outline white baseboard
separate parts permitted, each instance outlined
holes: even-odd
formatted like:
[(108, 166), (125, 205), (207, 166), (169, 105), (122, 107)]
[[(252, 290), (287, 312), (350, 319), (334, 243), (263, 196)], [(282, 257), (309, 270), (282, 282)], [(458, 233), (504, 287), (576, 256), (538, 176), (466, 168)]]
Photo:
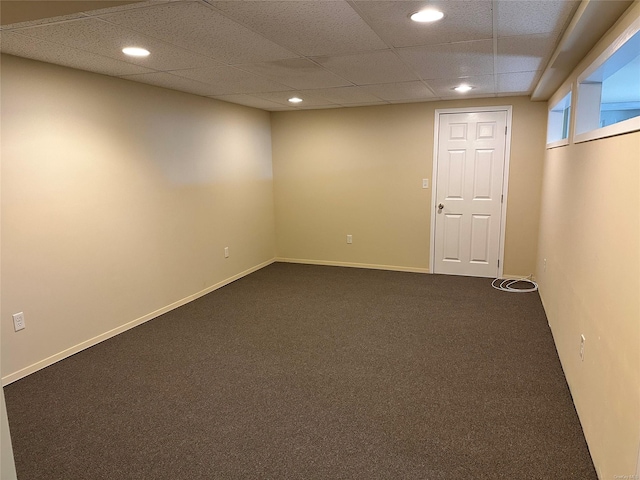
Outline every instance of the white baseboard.
[(7, 385), (79, 352), (146, 322), (197, 299), (232, 282), (274, 263), (277, 259), (271, 259), (248, 269), (202, 290), (155, 311), (106, 332), (69, 348), (8, 375), (2, 377), (2, 387)]
[[(501, 278), (511, 280), (516, 280), (524, 278), (528, 278), (528, 275), (517, 275), (503, 274)], [(535, 282), (535, 279), (531, 273), (531, 277)]]
[(429, 273), (429, 269), (427, 268), (399, 266), (359, 263), (345, 262), (327, 261), (321, 260), (299, 259), (276, 257), (275, 261), (278, 262), (303, 264), (346, 267), (371, 269), (380, 270), (397, 271), (415, 273)]

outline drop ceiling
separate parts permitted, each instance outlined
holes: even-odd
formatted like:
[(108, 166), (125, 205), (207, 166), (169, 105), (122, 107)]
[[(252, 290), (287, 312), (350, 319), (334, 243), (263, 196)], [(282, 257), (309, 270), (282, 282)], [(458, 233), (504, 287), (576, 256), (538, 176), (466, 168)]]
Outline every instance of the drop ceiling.
[[(274, 1), (156, 0), (125, 4), (119, 1), (116, 6), (2, 25), (0, 50), (4, 53), (43, 61), (272, 111), (327, 108), (426, 101), (461, 98), (452, 88), (464, 82), (474, 87), (465, 97), (531, 95), (580, 2), (560, 0), (525, 1), (517, 0), (380, 1), (300, 0)], [(444, 20), (429, 24), (411, 23), (409, 15), (428, 5), (437, 7), (445, 13)], [(152, 53), (146, 58), (126, 57), (121, 50), (128, 46), (144, 47)], [(305, 100), (296, 106), (287, 101), (294, 95)]]

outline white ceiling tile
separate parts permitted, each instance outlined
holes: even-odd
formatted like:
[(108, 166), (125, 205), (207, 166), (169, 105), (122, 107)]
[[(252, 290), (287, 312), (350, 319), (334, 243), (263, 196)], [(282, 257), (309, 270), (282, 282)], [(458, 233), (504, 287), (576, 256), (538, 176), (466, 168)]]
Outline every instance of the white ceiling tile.
[(115, 14), (102, 16), (101, 18), (160, 39), (167, 42), (226, 63), (244, 63), (297, 57), (297, 55), (223, 16), (204, 4), (191, 2), (173, 2), (167, 4)]
[[(491, 95), (495, 93), (494, 79), (494, 75), (481, 75), (462, 78), (438, 79), (434, 79), (426, 82), (434, 91), (439, 97), (446, 98), (462, 98), (471, 96), (486, 95)], [(461, 84), (468, 84), (474, 88), (465, 94), (454, 91), (453, 88)]]
[[(16, 32), (32, 37), (53, 42), (108, 57), (139, 65), (143, 67), (155, 70), (173, 70), (195, 66), (217, 65), (220, 63), (211, 59), (185, 50), (119, 26), (96, 19), (84, 17), (84, 19), (61, 23), (52, 24), (22, 29)], [(129, 46), (137, 46), (145, 48), (152, 54), (144, 58), (128, 57), (122, 53), (122, 49)]]
[(530, 89), (529, 91), (515, 92), (509, 92), (499, 93), (494, 96), (496, 97), (503, 97), (524, 96), (530, 96), (531, 94)]
[(381, 101), (379, 98), (367, 91), (359, 87), (353, 86), (349, 87), (343, 87), (309, 90), (303, 90), (299, 92), (303, 96), (310, 94), (315, 97), (321, 97), (333, 103), (344, 105), (351, 104), (363, 104), (369, 102), (377, 103)]
[(20, 35), (16, 33), (3, 31), (0, 35), (1, 45), (0, 49), (4, 53), (40, 61), (112, 76), (146, 73), (153, 70), (122, 61), (116, 60), (62, 45)]
[[(488, 98), (493, 98), (498, 96), (495, 94), (472, 94), (468, 93), (464, 95), (464, 99), (469, 100), (467, 99)], [(461, 100), (461, 95), (455, 92), (452, 92), (456, 94), (447, 96), (441, 98), (441, 100)]]
[[(273, 111), (336, 107), (350, 105), (428, 101), (461, 97), (450, 89), (463, 79), (477, 87), (464, 98), (529, 93), (579, 2), (562, 0), (428, 0), (428, 4), (439, 7), (445, 14), (443, 21), (426, 25), (411, 23), (407, 16), (427, 5), (421, 0), (250, 0), (244, 1), (184, 0), (149, 0), (144, 2), (2, 27), (0, 49), (5, 53), (133, 80)], [(152, 52), (148, 58), (136, 59), (121, 55), (121, 47), (140, 43)], [(286, 102), (294, 93), (304, 97), (304, 103), (297, 106)], [(499, 35), (494, 72), (493, 27)]]
[(365, 16), (367, 21), (378, 34), (394, 47), (400, 47), (437, 44), (482, 39), (491, 39), (493, 34), (493, 25), (491, 5), (491, 0), (466, 0), (448, 1), (439, 0), (427, 2), (428, 6), (438, 8), (446, 15), (442, 20), (429, 24), (422, 24), (410, 21), (409, 16), (427, 6), (425, 1), (355, 1), (356, 8)]
[(44, 18), (5, 25), (1, 25), (0, 28), (1, 31), (9, 31), (27, 27), (67, 21), (77, 19), (84, 18), (87, 16), (81, 12), (71, 14), (49, 18)]
[[(87, 50), (93, 46), (99, 48), (105, 42), (111, 43), (119, 41), (113, 37), (124, 36), (123, 41), (124, 45), (130, 45), (140, 40), (145, 40), (144, 36), (92, 18), (86, 17), (72, 21), (44, 25), (20, 29), (18, 33), (43, 40), (52, 42), (80, 49)], [(110, 49), (102, 46), (102, 50), (114, 51), (118, 51), (117, 44)]]
[(518, 35), (536, 34), (553, 32), (560, 33), (581, 2), (577, 0), (538, 0), (534, 1), (528, 0), (498, 0), (496, 3), (498, 24), (497, 28), (499, 37)]
[(275, 1), (208, 1), (218, 10), (256, 31), (273, 41), (305, 56), (335, 55), (383, 49), (387, 46), (371, 29), (353, 9), (349, 4), (343, 1)]
[(413, 100), (417, 101), (424, 100), (430, 100), (435, 98), (434, 93), (421, 82), (416, 81), (414, 82), (395, 83), (371, 85), (367, 85), (360, 88), (383, 100), (390, 101), (396, 101)]
[(419, 80), (418, 76), (410, 70), (400, 58), (391, 50), (380, 51), (343, 56), (331, 57), (316, 57), (312, 59), (334, 73), (358, 85), (382, 83), (401, 82)]
[(219, 95), (245, 93), (254, 93), (290, 90), (291, 87), (286, 86), (270, 80), (266, 78), (251, 74), (231, 66), (219, 66), (199, 69), (180, 70), (171, 72), (175, 75), (205, 83), (213, 87), (214, 91), (213, 95)]
[[(93, 9), (52, 17), (39, 18), (34, 20), (20, 22), (8, 25), (0, 25), (0, 30), (11, 30), (21, 28), (54, 23), (58, 23), (70, 20), (84, 18), (88, 16), (95, 16), (107, 13), (119, 12), (133, 9), (142, 8), (163, 3), (183, 0), (149, 0), (145, 1), (138, 1), (132, 3), (97, 9)], [(34, 4), (32, 8), (33, 12), (38, 12), (39, 5)], [(86, 6), (95, 5), (90, 2), (84, 1)], [(55, 0), (48, 3), (63, 3), (65, 2), (56, 2)]]
[(535, 71), (544, 68), (543, 62), (549, 55), (555, 45), (557, 38), (555, 34), (542, 34), (538, 35), (515, 36), (499, 38), (498, 43), (497, 73), (505, 73)]
[[(383, 105), (387, 105), (391, 102), (384, 101), (380, 101), (378, 102), (368, 102), (364, 103), (346, 104), (341, 105), (348, 108), (357, 107), (372, 106)], [(415, 100), (411, 100), (410, 102), (415, 102)]]
[(498, 93), (519, 93), (523, 92), (530, 93), (535, 84), (534, 82), (539, 76), (541, 72), (532, 71), (532, 72), (507, 73), (497, 75), (498, 83)]
[(211, 96), (216, 94), (216, 87), (182, 77), (176, 76), (169, 73), (160, 72), (137, 75), (131, 75), (119, 77), (121, 78), (166, 88), (185, 92), (203, 96)]
[[(289, 106), (293, 108), (324, 106), (336, 105), (336, 104), (324, 98), (308, 93), (304, 93), (298, 90), (292, 90), (284, 92), (268, 92), (255, 94), (255, 96), (285, 106)], [(298, 97), (304, 100), (303, 102), (298, 104), (292, 104), (287, 100), (293, 97)]]
[(279, 109), (283, 108), (284, 105), (277, 103), (251, 95), (241, 94), (235, 94), (233, 95), (224, 95), (211, 97), (223, 101), (266, 110)]
[(268, 78), (276, 82), (287, 85), (294, 89), (307, 89), (326, 88), (352, 85), (349, 81), (339, 77), (306, 59), (288, 59), (256, 64), (241, 65), (237, 67), (245, 71)]
[(321, 110), (329, 109), (344, 108), (340, 105), (311, 105), (307, 104), (307, 105), (302, 106), (298, 106), (294, 109), (297, 110), (310, 110), (323, 109)]
[(473, 76), (489, 74), (493, 74), (493, 40), (480, 40), (475, 41), (419, 47), (411, 47), (403, 48), (396, 50), (423, 79), (454, 78), (465, 76)]
[(132, 10), (144, 8), (152, 6), (156, 6), (164, 3), (168, 3), (178, 1), (184, 1), (182, 0), (149, 0), (127, 4), (104, 8), (85, 11), (83, 13), (88, 16), (96, 16), (124, 12)]

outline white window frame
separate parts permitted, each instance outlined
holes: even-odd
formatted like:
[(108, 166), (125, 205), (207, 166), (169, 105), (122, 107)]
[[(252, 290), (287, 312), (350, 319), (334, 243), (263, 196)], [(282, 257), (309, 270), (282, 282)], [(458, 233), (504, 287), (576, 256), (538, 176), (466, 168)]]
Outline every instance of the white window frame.
[(574, 103), (575, 107), (574, 111), (575, 115), (573, 134), (573, 143), (580, 143), (588, 141), (632, 132), (640, 130), (640, 117), (636, 117), (603, 127), (581, 133), (577, 133), (577, 126), (579, 121), (581, 101), (580, 96), (580, 86), (584, 80), (590, 76), (598, 69), (623, 45), (633, 36), (640, 31), (640, 18), (638, 18), (598, 56), (596, 60), (578, 77)]
[(570, 113), (567, 127), (568, 131), (567, 133), (567, 137), (556, 141), (551, 142), (547, 142), (546, 147), (548, 149), (564, 146), (568, 145), (570, 141), (572, 131), (572, 127), (573, 119), (575, 112), (573, 88), (571, 86), (564, 90), (559, 101), (550, 106), (548, 110), (547, 123), (547, 137), (548, 135), (549, 121), (553, 108), (559, 104), (567, 95), (571, 95), (570, 100)]

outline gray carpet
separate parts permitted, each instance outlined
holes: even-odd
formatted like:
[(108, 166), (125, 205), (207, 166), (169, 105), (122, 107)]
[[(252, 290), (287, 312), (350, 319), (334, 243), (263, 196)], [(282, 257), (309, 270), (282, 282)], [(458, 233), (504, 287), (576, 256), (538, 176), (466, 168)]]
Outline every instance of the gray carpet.
[(52, 479), (467, 479), (597, 479), (538, 295), (494, 291), (485, 279), (300, 265), (274, 264), (202, 298), (5, 387), (5, 393), (19, 480)]

